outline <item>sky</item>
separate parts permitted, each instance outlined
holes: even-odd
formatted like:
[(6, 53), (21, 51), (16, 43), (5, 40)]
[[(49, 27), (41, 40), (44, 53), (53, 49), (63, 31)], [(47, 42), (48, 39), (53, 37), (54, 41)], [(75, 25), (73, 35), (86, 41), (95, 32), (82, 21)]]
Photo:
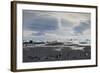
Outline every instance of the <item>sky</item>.
[(37, 41), (56, 41), (54, 40), (62, 41), (66, 41), (68, 39), (74, 38), (81, 39), (85, 38), (86, 39), (90, 39), (91, 35), (91, 14), (89, 13), (84, 13), (68, 12), (64, 12), (58, 11), (60, 12), (52, 11), (44, 11), (28, 10), (23, 10), (23, 30), (22, 28), (23, 32), (23, 40), (26, 41), (30, 40)]

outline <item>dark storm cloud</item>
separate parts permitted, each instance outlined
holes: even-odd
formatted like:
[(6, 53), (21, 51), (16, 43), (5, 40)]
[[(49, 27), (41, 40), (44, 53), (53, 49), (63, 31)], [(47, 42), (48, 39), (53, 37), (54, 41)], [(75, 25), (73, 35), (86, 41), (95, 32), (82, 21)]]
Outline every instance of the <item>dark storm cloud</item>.
[(77, 33), (83, 33), (84, 31), (85, 30), (90, 29), (91, 25), (90, 27), (90, 21), (88, 21), (90, 20), (86, 21), (82, 22), (84, 21), (80, 22), (79, 26), (74, 27), (74, 31)]
[(28, 27), (30, 30), (37, 31), (42, 31), (55, 30), (57, 29), (57, 20), (55, 18), (48, 16), (50, 17), (45, 16), (41, 16), (33, 20), (33, 22), (28, 25)]
[(23, 29), (25, 29), (33, 31), (42, 31), (55, 30), (58, 28), (58, 24), (57, 19), (49, 15), (45, 16), (47, 15), (38, 15), (35, 13), (30, 13), (24, 12), (23, 17), (23, 26), (24, 24)]

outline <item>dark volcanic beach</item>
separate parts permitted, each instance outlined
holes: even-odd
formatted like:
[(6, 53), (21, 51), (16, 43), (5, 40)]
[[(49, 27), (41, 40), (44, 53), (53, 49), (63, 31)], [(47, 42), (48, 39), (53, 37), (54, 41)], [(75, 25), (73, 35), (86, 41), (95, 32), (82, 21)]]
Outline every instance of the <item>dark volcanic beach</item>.
[(53, 47), (47, 46), (40, 46), (38, 47), (24, 47), (23, 50), (23, 62), (38, 62), (53, 61), (57, 61), (72, 60), (80, 60), (87, 59), (91, 59), (91, 47), (89, 46), (84, 46), (84, 48), (82, 49), (73, 49), (69, 46), (53, 46), (55, 47), (51, 46)]

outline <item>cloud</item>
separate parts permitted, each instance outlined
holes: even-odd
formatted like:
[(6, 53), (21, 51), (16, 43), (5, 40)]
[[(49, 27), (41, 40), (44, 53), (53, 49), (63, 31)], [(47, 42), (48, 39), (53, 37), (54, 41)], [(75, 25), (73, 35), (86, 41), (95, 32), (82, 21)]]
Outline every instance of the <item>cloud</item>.
[(38, 31), (42, 31), (55, 30), (58, 28), (57, 25), (57, 20), (54, 18), (50, 16), (41, 16), (33, 20), (33, 22), (28, 25), (28, 28), (31, 30)]
[[(57, 29), (57, 19), (51, 16), (44, 16), (45, 15), (37, 16), (37, 15), (35, 15), (33, 12), (32, 14), (26, 13), (26, 15), (23, 16), (23, 25), (24, 25), (23, 29), (25, 29), (26, 30), (27, 29), (27, 30), (33, 30), (33, 31), (46, 31), (46, 30), (56, 30)], [(28, 15), (28, 18), (27, 15)], [(32, 14), (34, 14), (32, 15)], [(29, 17), (30, 16), (30, 17)]]
[[(24, 30), (23, 35), (23, 39), (26, 40), (32, 39), (36, 41), (41, 41), (39, 40), (43, 41), (50, 40), (48, 41), (53, 40), (57, 40), (64, 41), (69, 38), (74, 38), (75, 35), (79, 33), (84, 33), (82, 34), (88, 35), (90, 36), (91, 33), (90, 32), (91, 27), (90, 24), (91, 26), (90, 19), (90, 14), (88, 13), (81, 13), (65, 12), (58, 12), (50, 11), (52, 12), (48, 11), (41, 11), (27, 10), (23, 10), (23, 32)], [(61, 25), (59, 28), (59, 18), (61, 21)], [(84, 35), (77, 35), (81, 37)], [(87, 37), (89, 37), (87, 36), (85, 36)]]
[(90, 29), (91, 26), (89, 25), (91, 24), (89, 20), (87, 21), (80, 21), (79, 25), (75, 27), (74, 26), (74, 31), (77, 33), (83, 33), (85, 30)]
[(70, 20), (64, 19), (62, 17), (61, 22), (62, 27), (70, 27), (68, 28), (73, 27), (73, 22), (69, 21)]

